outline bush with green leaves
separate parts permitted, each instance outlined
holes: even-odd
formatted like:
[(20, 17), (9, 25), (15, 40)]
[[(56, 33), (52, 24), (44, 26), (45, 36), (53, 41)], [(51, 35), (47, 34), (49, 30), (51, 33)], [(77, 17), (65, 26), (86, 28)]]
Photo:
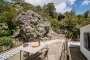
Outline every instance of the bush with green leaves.
[(2, 50), (2, 46), (0, 46), (0, 53)]
[(12, 41), (12, 38), (8, 37), (1, 37), (0, 40), (0, 46), (5, 46), (11, 48), (15, 45), (14, 44)]
[(10, 36), (11, 32), (8, 30), (4, 32), (3, 33), (2, 29), (0, 29), (0, 37), (6, 36)]
[(0, 19), (1, 21), (0, 22), (5, 23), (8, 27), (8, 28), (11, 32), (13, 35), (13, 30), (16, 29), (17, 25), (16, 26), (16, 21), (15, 21), (17, 14), (17, 10), (16, 10), (14, 6), (13, 8), (13, 4), (11, 4), (5, 1), (6, 2), (0, 2), (0, 6), (2, 6), (0, 8), (2, 8), (0, 11)]
[(49, 18), (51, 25), (52, 29), (56, 32), (59, 33), (60, 27), (60, 22), (57, 20), (53, 18), (51, 18), (50, 20)]
[(73, 33), (69, 31), (70, 32), (66, 33), (66, 37), (68, 38), (72, 38), (71, 37)]

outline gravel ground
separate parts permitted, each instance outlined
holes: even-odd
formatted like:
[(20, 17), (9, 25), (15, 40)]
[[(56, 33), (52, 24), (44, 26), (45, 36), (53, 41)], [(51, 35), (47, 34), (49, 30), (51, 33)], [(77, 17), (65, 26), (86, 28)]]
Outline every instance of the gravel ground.
[(78, 47), (70, 47), (71, 59), (74, 60), (87, 60), (83, 54), (81, 53), (79, 45)]
[(49, 49), (48, 54), (48, 60), (60, 60), (61, 51), (63, 50), (61, 50), (62, 48), (63, 43), (58, 42), (56, 43), (55, 43), (48, 45)]

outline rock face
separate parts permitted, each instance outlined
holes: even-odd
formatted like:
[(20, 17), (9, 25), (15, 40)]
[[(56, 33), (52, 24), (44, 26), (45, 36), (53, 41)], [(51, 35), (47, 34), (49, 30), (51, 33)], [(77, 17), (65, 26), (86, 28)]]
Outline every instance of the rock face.
[(4, 31), (8, 30), (8, 25), (7, 27), (4, 23), (0, 23), (0, 29), (2, 29)]
[(49, 32), (51, 28), (50, 22), (47, 21), (49, 20), (44, 19), (39, 15), (31, 10), (23, 12), (20, 14), (19, 15), (16, 20), (17, 20), (18, 26), (19, 24), (20, 32), (19, 33), (21, 36), (22, 37), (26, 40), (31, 41), (29, 40), (36, 39), (37, 38), (46, 36)]

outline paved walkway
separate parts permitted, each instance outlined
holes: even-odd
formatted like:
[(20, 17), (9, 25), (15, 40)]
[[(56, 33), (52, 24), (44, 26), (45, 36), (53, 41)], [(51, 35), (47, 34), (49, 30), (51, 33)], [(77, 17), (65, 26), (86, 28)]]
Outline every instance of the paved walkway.
[(80, 46), (80, 42), (68, 42), (68, 46), (71, 47), (73, 47)]
[(48, 51), (48, 56), (47, 54), (48, 57), (49, 58), (45, 60), (60, 60), (60, 58), (62, 50), (63, 43), (59, 42), (58, 42), (56, 43), (55, 43), (48, 45), (49, 50)]
[[(0, 60), (4, 60), (20, 52), (20, 51), (23, 47), (23, 44), (22, 46), (16, 47), (16, 48), (9, 51), (5, 53), (1, 54), (0, 55)], [(52, 40), (44, 42), (41, 42), (41, 46), (43, 44), (51, 44), (57, 42), (64, 42), (66, 40), (62, 39), (55, 39), (57, 40)], [(29, 45), (34, 43), (38, 43), (36, 42), (31, 42), (33, 43), (29, 43)]]

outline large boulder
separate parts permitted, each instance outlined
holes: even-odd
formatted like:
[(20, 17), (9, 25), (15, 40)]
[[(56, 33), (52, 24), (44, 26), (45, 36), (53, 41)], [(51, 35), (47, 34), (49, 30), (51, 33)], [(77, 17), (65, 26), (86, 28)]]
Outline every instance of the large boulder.
[(43, 18), (39, 15), (31, 10), (27, 10), (29, 11), (25, 11), (21, 13), (17, 16), (17, 19), (16, 19), (20, 29), (20, 33), (21, 37), (22, 37), (26, 40), (31, 41), (29, 40), (35, 39), (41, 37), (45, 37), (49, 32), (51, 28), (50, 22), (46, 19)]

